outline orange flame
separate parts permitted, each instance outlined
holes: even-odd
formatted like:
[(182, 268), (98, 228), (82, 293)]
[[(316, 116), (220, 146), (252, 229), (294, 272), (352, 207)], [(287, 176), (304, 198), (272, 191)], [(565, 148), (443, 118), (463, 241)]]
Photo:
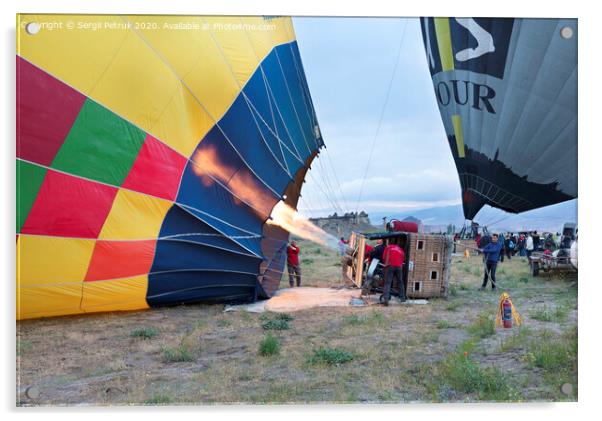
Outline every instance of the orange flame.
[(332, 248), (336, 248), (337, 241), (334, 237), (315, 225), (284, 202), (279, 201), (272, 210), (270, 206), (274, 201), (274, 197), (260, 181), (246, 168), (235, 169), (223, 162), (215, 146), (198, 149), (191, 159), (193, 163), (193, 170), (205, 186), (210, 186), (217, 181), (225, 186), (236, 196), (235, 201), (238, 206), (243, 201), (256, 210), (264, 220), (270, 214), (269, 224), (276, 225), (297, 236)]
[(336, 248), (337, 242), (336, 238), (315, 225), (306, 218), (300, 214), (293, 208), (280, 200), (275, 206), (271, 214), (271, 219), (266, 223), (279, 226), (287, 231), (300, 237), (331, 248)]
[(270, 214), (270, 205), (274, 202), (274, 197), (260, 181), (251, 173), (246, 168), (236, 169), (225, 164), (221, 159), (215, 147), (213, 146), (197, 150), (198, 151), (192, 156), (193, 170), (201, 179), (202, 183), (206, 186), (212, 185), (216, 180), (224, 185), (236, 196), (235, 201), (238, 206), (242, 200), (259, 212), (261, 218), (264, 219)]

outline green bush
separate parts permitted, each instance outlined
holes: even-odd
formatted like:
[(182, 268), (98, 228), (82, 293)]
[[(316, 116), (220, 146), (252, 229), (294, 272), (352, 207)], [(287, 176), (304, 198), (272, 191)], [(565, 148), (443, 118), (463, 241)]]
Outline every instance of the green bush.
[(134, 337), (139, 337), (145, 339), (150, 339), (156, 336), (158, 333), (157, 329), (156, 329), (152, 327), (145, 327), (143, 328), (135, 329), (131, 332), (131, 336)]
[(485, 338), (491, 336), (495, 334), (495, 324), (494, 320), (490, 316), (482, 314), (478, 317), (477, 321), (468, 328), (468, 332), (472, 335), (481, 338)]
[(480, 399), (485, 400), (508, 400), (510, 393), (510, 388), (506, 376), (497, 368), (490, 368), (482, 369), (477, 362), (472, 361), (469, 356), (462, 354), (452, 354), (441, 365), (441, 372), (442, 382), (450, 386), (457, 391), (465, 393), (477, 393)]
[(259, 351), (260, 355), (265, 356), (269, 356), (279, 354), (280, 350), (280, 343), (278, 339), (269, 332), (260, 343), (259, 347)]
[(286, 330), (291, 329), (287, 320), (277, 319), (273, 319), (275, 320), (269, 320), (263, 323), (262, 326), (264, 330)]
[(166, 347), (163, 350), (163, 354), (165, 362), (191, 362), (195, 360), (191, 352), (184, 346), (180, 345), (178, 348)]
[(552, 372), (571, 369), (576, 362), (577, 358), (577, 340), (570, 340), (558, 341), (544, 340), (534, 341), (532, 344), (532, 351), (528, 356), (531, 364), (547, 371)]
[(321, 364), (326, 365), (338, 365), (346, 363), (352, 361), (355, 357), (352, 353), (340, 348), (329, 348), (321, 347), (313, 351), (313, 353), (309, 359), (309, 363), (312, 364), (317, 365)]
[(294, 320), (294, 316), (290, 315), (292, 314), (284, 313), (277, 313), (275, 317), (276, 320), (281, 320), (290, 321)]

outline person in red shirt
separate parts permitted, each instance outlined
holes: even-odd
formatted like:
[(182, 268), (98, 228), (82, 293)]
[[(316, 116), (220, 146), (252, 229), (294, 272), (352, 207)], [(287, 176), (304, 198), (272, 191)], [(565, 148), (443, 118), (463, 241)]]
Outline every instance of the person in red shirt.
[(371, 252), (374, 248), (370, 245), (366, 243), (364, 249), (364, 259), (370, 262), (371, 258), (370, 255)]
[(295, 241), (293, 240), (287, 248), (287, 266), (289, 277), (289, 284), (291, 288), (294, 287), (294, 283), (295, 277), (297, 287), (300, 287), (301, 281), (301, 271), (299, 263), (299, 254), (300, 248), (297, 246)]
[(383, 295), (383, 302), (385, 306), (387, 306), (390, 298), (390, 290), (392, 285), (393, 277), (396, 277), (399, 283), (399, 288), (400, 292), (399, 295), (402, 302), (406, 301), (404, 284), (402, 278), (402, 269), (405, 258), (405, 253), (399, 245), (395, 244), (390, 244), (385, 247), (383, 254), (383, 259), (385, 267), (385, 279)]

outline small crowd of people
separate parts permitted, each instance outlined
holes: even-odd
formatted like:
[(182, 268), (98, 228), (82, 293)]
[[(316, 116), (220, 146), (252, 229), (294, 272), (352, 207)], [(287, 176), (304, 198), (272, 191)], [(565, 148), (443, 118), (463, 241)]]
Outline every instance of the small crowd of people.
[[(569, 236), (563, 237), (558, 233), (546, 233), (540, 234), (536, 231), (531, 232), (511, 233), (512, 232), (497, 235), (501, 249), (499, 261), (503, 262), (505, 258), (510, 259), (517, 255), (522, 258), (529, 258), (534, 251), (541, 251), (545, 253), (550, 253), (560, 248), (570, 248), (570, 244), (572, 240)], [(483, 249), (490, 242), (493, 235), (483, 234), (485, 235), (477, 234), (475, 240), (478, 248)]]

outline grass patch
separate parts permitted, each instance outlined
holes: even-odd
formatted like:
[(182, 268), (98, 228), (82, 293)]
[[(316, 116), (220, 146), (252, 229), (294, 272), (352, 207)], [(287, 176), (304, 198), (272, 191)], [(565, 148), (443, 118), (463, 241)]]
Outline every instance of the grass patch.
[(450, 284), (450, 286), (449, 290), (450, 296), (454, 297), (458, 295), (458, 289), (456, 285), (457, 284)]
[(301, 258), (301, 263), (307, 265), (312, 264), (314, 263), (314, 259), (312, 258), (303, 258), (302, 260)]
[(575, 330), (566, 334), (561, 338), (551, 338), (550, 335), (543, 335), (540, 339), (531, 341), (530, 345), (531, 351), (525, 357), (527, 362), (548, 372), (569, 371), (576, 368), (577, 358), (577, 339)]
[(225, 319), (218, 319), (216, 322), (217, 326), (220, 327), (228, 327), (232, 325), (232, 321), (224, 318)]
[(180, 345), (178, 348), (166, 347), (163, 349), (163, 353), (164, 361), (172, 363), (173, 362), (191, 362), (195, 360), (191, 352), (184, 346)]
[(530, 318), (541, 321), (550, 322), (554, 321), (561, 322), (565, 320), (568, 314), (569, 310), (567, 306), (563, 305), (559, 305), (552, 309), (546, 305), (545, 305), (535, 310), (532, 314)]
[(450, 311), (457, 311), (461, 305), (462, 303), (459, 301), (453, 301), (451, 302), (445, 306), (445, 310)]
[(261, 325), (264, 330), (286, 330), (290, 329), (290, 326), (288, 320), (280, 319), (272, 319), (274, 320), (269, 320), (265, 322)]
[(153, 338), (158, 335), (158, 331), (156, 328), (150, 327), (146, 327), (142, 328), (139, 328), (132, 330), (130, 336), (135, 337), (146, 339), (150, 339)]
[(436, 326), (437, 329), (445, 329), (456, 328), (460, 327), (460, 325), (456, 323), (452, 323), (447, 321), (447, 320), (442, 319), (437, 321)]
[(314, 350), (308, 361), (311, 365), (330, 365), (328, 366), (344, 364), (351, 361), (355, 358), (354, 354), (348, 351), (341, 348), (329, 348), (321, 347), (315, 350)]
[(481, 338), (485, 338), (491, 336), (495, 334), (495, 323), (492, 317), (482, 314), (478, 318), (476, 322), (469, 326), (468, 331), (471, 335)]
[(430, 331), (422, 333), (421, 338), (421, 342), (424, 343), (434, 343), (438, 341), (439, 337), (439, 332), (435, 331)]
[(259, 354), (263, 356), (270, 356), (279, 354), (281, 346), (279, 340), (269, 332), (262, 340), (259, 345)]
[(343, 317), (343, 323), (347, 325), (355, 326), (362, 325), (381, 326), (385, 324), (386, 320), (382, 312), (374, 311), (369, 314), (354, 314)]
[(281, 320), (290, 321), (294, 320), (294, 316), (290, 314), (286, 313), (277, 313), (275, 317), (276, 320)]
[(499, 352), (504, 352), (512, 350), (521, 349), (528, 347), (529, 343), (529, 338), (532, 334), (532, 331), (528, 327), (520, 326), (518, 331), (507, 337), (500, 342), (499, 347)]
[(493, 401), (506, 400), (511, 399), (511, 391), (507, 377), (497, 368), (481, 368), (479, 364), (463, 353), (461, 354), (453, 354), (449, 356), (441, 363), (439, 377), (439, 381), (442, 386), (448, 386), (459, 392), (466, 393), (476, 393), (479, 400)]
[(155, 394), (150, 398), (144, 401), (145, 406), (146, 405), (158, 405), (167, 404), (171, 403), (171, 399), (168, 395), (160, 394)]
[(369, 320), (368, 319), (367, 315), (363, 315), (351, 314), (353, 315), (345, 316), (343, 319), (344, 324), (355, 326), (360, 325), (365, 323)]

